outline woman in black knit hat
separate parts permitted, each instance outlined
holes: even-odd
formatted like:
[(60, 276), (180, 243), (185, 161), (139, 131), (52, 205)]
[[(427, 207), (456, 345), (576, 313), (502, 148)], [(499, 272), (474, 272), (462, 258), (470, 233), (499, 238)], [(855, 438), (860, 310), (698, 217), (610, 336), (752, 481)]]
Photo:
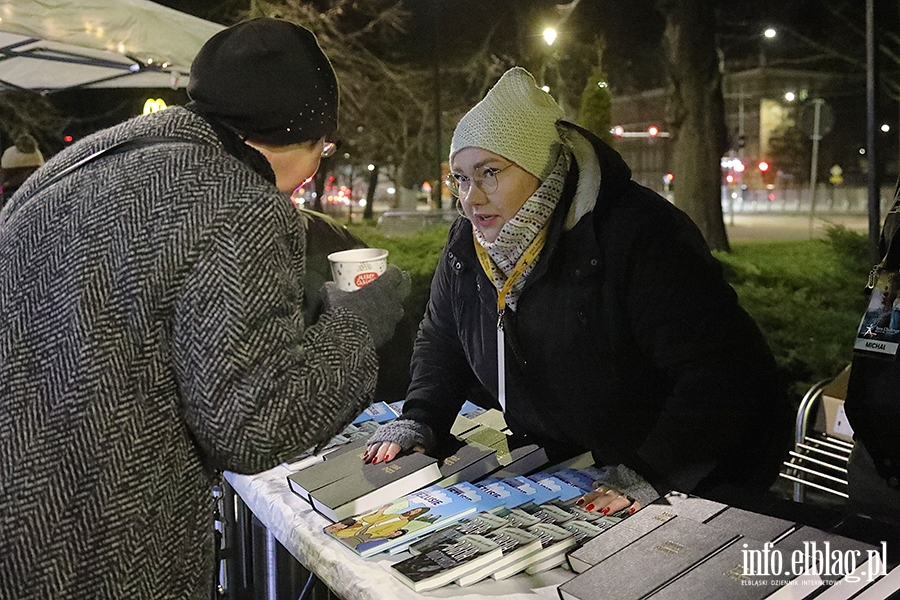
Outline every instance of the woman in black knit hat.
[(0, 460), (0, 598), (212, 598), (214, 582), (214, 534), (211, 487), (222, 470), (249, 473), (268, 469), (337, 433), (367, 406), (373, 395), (377, 372), (376, 349), (391, 336), (410, 284), (396, 266), (354, 294), (328, 289), (329, 306), (314, 324), (305, 325), (303, 280), (307, 261), (303, 221), (287, 195), (314, 174), (337, 129), (338, 87), (332, 68), (310, 32), (286, 21), (258, 18), (224, 30), (206, 42), (193, 63), (188, 91), (193, 103), (137, 118), (82, 139), (51, 159), (24, 184), (0, 214)]

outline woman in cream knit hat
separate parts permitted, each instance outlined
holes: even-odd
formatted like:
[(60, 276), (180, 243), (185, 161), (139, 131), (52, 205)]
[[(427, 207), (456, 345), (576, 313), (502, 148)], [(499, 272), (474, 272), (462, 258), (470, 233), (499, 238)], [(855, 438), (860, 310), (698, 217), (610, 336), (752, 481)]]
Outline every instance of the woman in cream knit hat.
[(44, 159), (36, 141), (32, 136), (26, 133), (18, 136), (15, 140), (14, 145), (6, 149), (0, 157), (0, 177), (2, 177), (2, 188), (3, 200), (0, 207), (4, 204), (31, 174), (44, 164)]
[(373, 436), (365, 459), (378, 463), (412, 448), (429, 450), (448, 430), (466, 398), (504, 411), (509, 429), (525, 442), (543, 445), (553, 461), (590, 450), (606, 474), (599, 487), (579, 500), (582, 506), (605, 514), (632, 511), (670, 489), (724, 498), (738, 491), (762, 492), (772, 484), (790, 440), (791, 409), (776, 385), (775, 361), (758, 327), (742, 308), (694, 223), (683, 213), (654, 192), (635, 183), (620, 155), (590, 132), (562, 120), (563, 111), (523, 68), (512, 68), (459, 123), (451, 140), (449, 185), (464, 216), (454, 222), (432, 284), (431, 295), (412, 358), (412, 378), (401, 419), (381, 427)]

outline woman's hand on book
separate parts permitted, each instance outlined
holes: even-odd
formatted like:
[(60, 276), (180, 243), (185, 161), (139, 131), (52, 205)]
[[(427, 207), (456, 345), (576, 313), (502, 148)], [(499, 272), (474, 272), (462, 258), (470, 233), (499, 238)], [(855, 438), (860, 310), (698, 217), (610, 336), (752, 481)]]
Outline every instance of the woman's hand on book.
[[(393, 459), (403, 450), (399, 444), (392, 442), (377, 442), (369, 445), (363, 457), (364, 462), (375, 464), (381, 462), (387, 462)], [(424, 453), (425, 449), (420, 445), (415, 445), (412, 449), (417, 452)]]
[(632, 514), (641, 508), (640, 503), (629, 498), (616, 489), (605, 485), (600, 484), (596, 490), (588, 493), (578, 500), (576, 504), (581, 507), (590, 512), (600, 512), (605, 515), (611, 515), (627, 508), (628, 514)]

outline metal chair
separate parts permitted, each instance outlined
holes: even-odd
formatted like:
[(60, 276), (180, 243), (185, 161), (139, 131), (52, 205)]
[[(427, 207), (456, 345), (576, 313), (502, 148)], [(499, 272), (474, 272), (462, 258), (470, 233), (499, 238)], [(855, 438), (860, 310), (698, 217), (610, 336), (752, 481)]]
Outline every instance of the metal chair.
[(793, 500), (804, 503), (806, 488), (812, 488), (844, 499), (848, 498), (847, 464), (853, 444), (827, 433), (823, 424), (826, 420), (819, 415), (824, 412), (822, 401), (823, 390), (834, 378), (817, 382), (807, 392), (803, 398), (797, 412), (794, 449), (789, 452), (789, 459), (785, 461), (780, 476), (793, 482), (794, 488)]

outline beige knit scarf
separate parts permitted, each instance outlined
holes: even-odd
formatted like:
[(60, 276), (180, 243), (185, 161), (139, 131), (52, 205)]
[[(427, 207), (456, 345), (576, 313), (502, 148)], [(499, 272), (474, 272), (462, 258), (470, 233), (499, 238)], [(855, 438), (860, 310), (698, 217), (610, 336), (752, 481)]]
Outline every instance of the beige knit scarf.
[[(497, 289), (501, 289), (518, 261), (542, 228), (547, 225), (560, 198), (570, 166), (571, 154), (565, 147), (561, 147), (555, 166), (543, 183), (523, 205), (513, 218), (505, 223), (494, 242), (488, 242), (473, 225), (473, 231), (478, 242), (487, 252), (491, 259), (493, 281)], [(515, 310), (517, 301), (528, 277), (537, 262), (536, 260), (513, 284), (505, 299), (508, 309)]]

